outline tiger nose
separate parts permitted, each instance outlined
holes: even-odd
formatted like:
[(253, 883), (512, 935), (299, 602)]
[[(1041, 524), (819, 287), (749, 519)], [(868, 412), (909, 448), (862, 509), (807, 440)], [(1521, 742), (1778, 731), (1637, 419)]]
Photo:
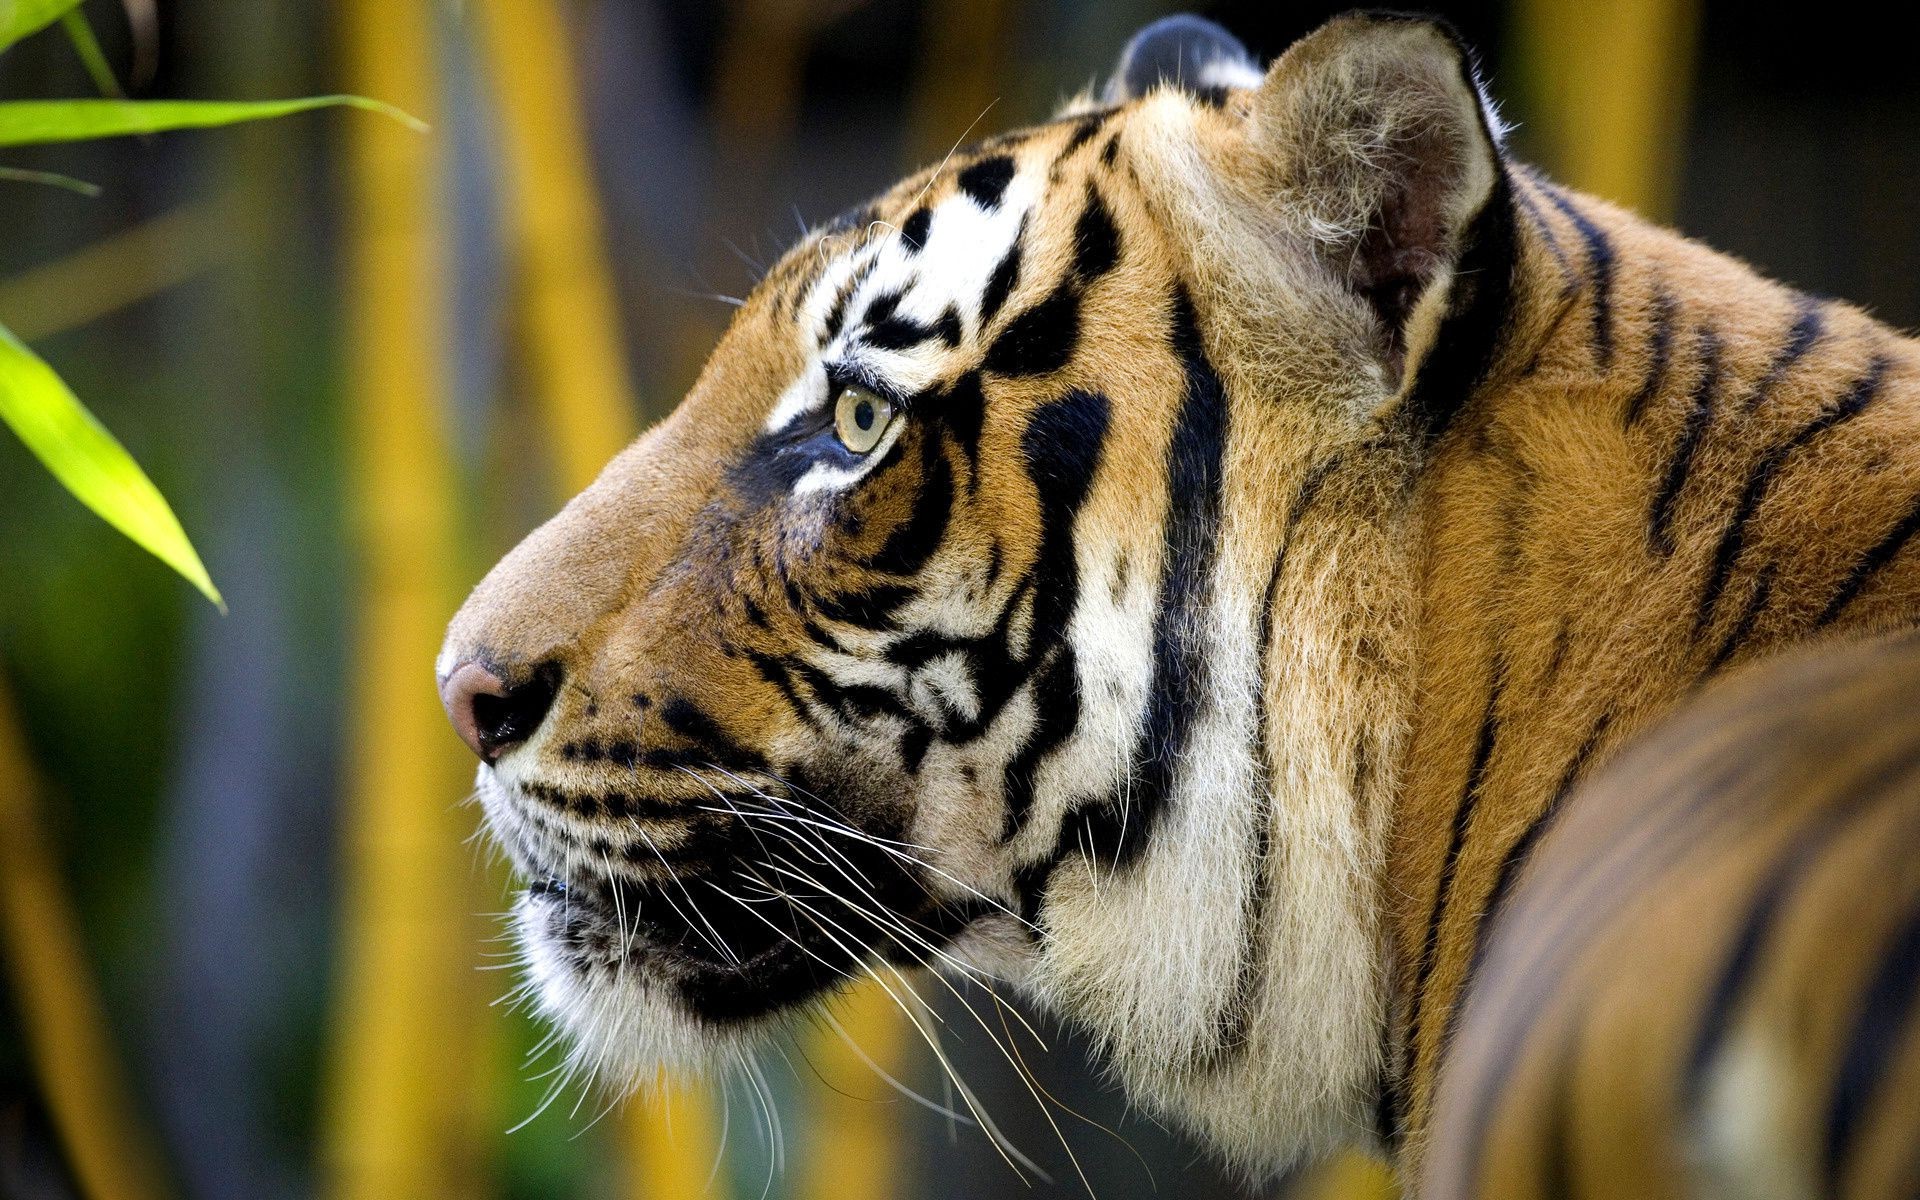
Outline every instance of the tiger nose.
[(479, 662), (470, 660), (457, 666), (441, 684), (441, 698), (456, 732), (483, 762), (492, 763), (506, 750), (529, 739), (539, 727), (553, 703), (558, 690), (558, 671), (549, 667), (536, 670), (523, 682), (512, 686)]

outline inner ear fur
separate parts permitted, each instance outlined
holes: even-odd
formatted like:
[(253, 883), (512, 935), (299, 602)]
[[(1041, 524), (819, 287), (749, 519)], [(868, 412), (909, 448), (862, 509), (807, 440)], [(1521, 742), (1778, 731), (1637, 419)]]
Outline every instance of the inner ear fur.
[(1255, 96), (1249, 140), (1261, 160), (1280, 219), (1312, 249), (1340, 285), (1367, 307), (1376, 325), (1376, 344), (1371, 348), (1390, 390), (1403, 391), (1432, 347), (1449, 307), (1449, 295), (1475, 219), (1494, 197), (1502, 173), (1496, 131), (1473, 74), (1470, 54), (1451, 29), (1427, 19), (1357, 14), (1337, 19), (1297, 43), (1273, 64)]

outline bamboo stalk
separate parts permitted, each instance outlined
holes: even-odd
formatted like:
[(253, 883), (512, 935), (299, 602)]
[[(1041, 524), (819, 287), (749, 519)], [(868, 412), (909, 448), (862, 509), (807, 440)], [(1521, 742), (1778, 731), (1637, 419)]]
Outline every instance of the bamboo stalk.
[[(890, 994), (876, 982), (866, 981), (835, 1004), (836, 1018), (845, 1039), (829, 1025), (806, 1042), (805, 1055), (816, 1075), (803, 1077), (808, 1083), (808, 1132), (794, 1191), (797, 1200), (886, 1200), (904, 1193), (897, 1115), (899, 1098), (874, 1071), (875, 1063), (898, 1079), (906, 1048), (906, 1023)], [(897, 981), (891, 985), (897, 993), (903, 986)]]
[[(470, 1112), (479, 1011), (471, 882), (463, 843), (471, 822), (457, 802), (470, 783), (470, 764), (447, 731), (432, 688), (431, 660), (457, 596), (453, 471), (442, 427), (446, 417), (438, 142), (387, 122), (359, 122), (348, 129), (346, 295), (349, 354), (347, 374), (354, 532), (360, 562), (362, 602), (351, 667), (348, 781), (345, 798), (342, 951), (322, 1163), (329, 1192), (342, 1197), (473, 1195), (479, 1173)], [(422, 1), (348, 0), (339, 6), (343, 55), (354, 88), (426, 117), (435, 109), (434, 5)]]
[(57, 874), (55, 849), (42, 827), (37, 802), (39, 787), (17, 727), (9, 696), (0, 686), (0, 947), (19, 1012), (26, 1045), (55, 1127), (82, 1192), (95, 1200), (160, 1200), (169, 1194), (160, 1154), (150, 1134), (135, 1116), (79, 931), (63, 900), (71, 894)]
[(1681, 144), (1694, 71), (1694, 52), (1699, 19), (1699, 0), (1602, 0), (1596, 3), (1574, 3), (1569, 0), (1520, 0), (1514, 10), (1517, 71), (1528, 100), (1527, 125), (1541, 136), (1549, 167), (1566, 182), (1633, 208), (1654, 219), (1670, 219), (1676, 196)]
[(636, 410), (626, 367), (614, 284), (607, 264), (602, 221), (581, 120), (565, 22), (554, 0), (491, 0), (473, 10), (497, 99), (507, 190), (508, 249), (517, 277), (517, 295), (530, 363), (526, 378), (540, 405), (564, 490), (570, 495), (588, 485), (607, 461), (633, 436)]
[(1357, 1151), (1346, 1151), (1309, 1171), (1286, 1192), (1287, 1200), (1392, 1200), (1400, 1194), (1391, 1168), (1384, 1162)]
[(728, 1194), (726, 1173), (720, 1159), (721, 1150), (714, 1099), (707, 1088), (663, 1079), (645, 1094), (632, 1097), (623, 1116), (632, 1157), (627, 1166), (627, 1194), (645, 1200), (692, 1200), (710, 1193), (720, 1197)]

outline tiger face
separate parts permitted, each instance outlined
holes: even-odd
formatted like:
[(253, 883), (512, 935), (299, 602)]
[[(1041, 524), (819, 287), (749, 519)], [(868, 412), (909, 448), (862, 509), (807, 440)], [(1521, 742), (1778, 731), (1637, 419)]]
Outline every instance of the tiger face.
[[(1272, 887), (1335, 895), (1363, 871), (1378, 832), (1353, 812), (1347, 726), (1370, 724), (1369, 701), (1316, 706), (1359, 642), (1391, 644), (1392, 605), (1381, 601), (1327, 635), (1330, 657), (1288, 679), (1284, 713), (1271, 717), (1267, 644), (1289, 605), (1265, 585), (1290, 490), (1334, 447), (1393, 472), (1405, 457), (1395, 418), (1455, 297), (1450, 266), (1495, 182), (1489, 127), (1457, 46), (1429, 24), (1350, 18), (1305, 41), (1265, 75), (1217, 28), (1180, 18), (1143, 31), (1105, 92), (1052, 122), (962, 150), (796, 245), (748, 298), (685, 401), (489, 573), (454, 621), (437, 667), (453, 721), (483, 760), (478, 784), (488, 827), (529, 882), (514, 917), (542, 1006), (604, 1071), (631, 1078), (710, 1065), (880, 963), (992, 972), (1092, 1028), (1140, 1098), (1202, 1116), (1230, 1146), (1330, 1138), (1367, 1101), (1376, 1040), (1378, 958), (1358, 902), (1311, 905), (1274, 936), (1311, 954), (1316, 972), (1288, 978), (1243, 931), (1246, 897)], [(1271, 836), (1268, 779), (1280, 769), (1301, 785), (1287, 828), (1343, 849), (1334, 862), (1274, 867), (1246, 851)], [(1364, 530), (1341, 554), (1363, 593), (1399, 571)], [(1403, 178), (1382, 176), (1381, 148), (1418, 151)], [(1354, 150), (1340, 123), (1367, 123), (1383, 145)], [(1298, 762), (1267, 753), (1272, 738), (1299, 744)], [(1387, 243), (1368, 232), (1391, 203)], [(1314, 658), (1318, 632), (1292, 639)]]

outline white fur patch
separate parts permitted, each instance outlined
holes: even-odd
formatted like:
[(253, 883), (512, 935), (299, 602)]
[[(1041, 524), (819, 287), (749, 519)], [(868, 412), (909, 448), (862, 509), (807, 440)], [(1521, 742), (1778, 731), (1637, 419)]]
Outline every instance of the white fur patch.
[(1723, 1044), (1721, 1051), (1708, 1066), (1703, 1098), (1694, 1122), (1692, 1163), (1701, 1196), (1713, 1200), (1809, 1200), (1820, 1192), (1810, 1170), (1812, 1155), (1804, 1154), (1795, 1133), (1804, 1126), (1793, 1114), (1794, 1072), (1783, 1050), (1772, 1042), (1755, 1022), (1749, 1021)]

